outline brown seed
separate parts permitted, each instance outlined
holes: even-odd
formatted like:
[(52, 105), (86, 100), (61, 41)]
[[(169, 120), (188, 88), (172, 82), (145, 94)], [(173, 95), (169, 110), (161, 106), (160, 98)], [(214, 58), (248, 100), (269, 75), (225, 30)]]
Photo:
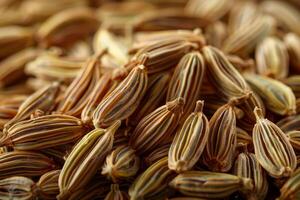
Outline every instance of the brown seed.
[(62, 11), (52, 16), (43, 23), (39, 29), (37, 33), (37, 37), (43, 47), (56, 46), (64, 46), (69, 44), (77, 40), (86, 36), (91, 33), (95, 32), (98, 26), (99, 22), (95, 14), (92, 10), (82, 7), (84, 8), (73, 8)]
[(209, 133), (209, 123), (206, 117), (202, 112), (203, 107), (204, 105), (203, 101), (197, 101), (195, 111), (189, 115), (182, 126), (178, 130), (174, 138), (169, 151), (168, 158), (168, 165), (171, 170), (175, 170), (178, 173), (185, 171), (191, 170), (196, 163), (199, 159), (206, 145), (208, 139)]
[(210, 130), (209, 132), (208, 141), (205, 149), (203, 153), (203, 162), (210, 170), (218, 172), (228, 172), (232, 166), (237, 143), (236, 128), (236, 116), (233, 107), (235, 106), (231, 103), (226, 104), (218, 109), (210, 120), (209, 123)]
[(254, 185), (253, 189), (249, 191), (245, 191), (244, 194), (248, 199), (265, 199), (266, 196), (268, 192), (268, 183), (266, 173), (262, 167), (260, 165), (256, 159), (255, 155), (252, 153), (240, 153), (237, 158), (235, 162), (234, 170), (234, 174), (240, 177), (252, 179)]
[(139, 169), (140, 162), (139, 157), (135, 156), (135, 151), (128, 146), (123, 145), (118, 147), (114, 150), (106, 157), (106, 161), (102, 167), (102, 175), (104, 175), (109, 179), (116, 183), (119, 180), (124, 180), (129, 179), (135, 175)]
[(271, 176), (277, 178), (289, 177), (296, 168), (297, 164), (296, 156), (291, 144), (288, 139), (288, 138), (277, 125), (267, 119), (265, 119), (259, 108), (255, 108), (254, 112), (257, 118), (257, 122), (253, 129), (253, 141), (254, 145), (255, 155), (258, 161), (262, 166), (269, 174)]
[(278, 79), (286, 78), (288, 74), (289, 66), (289, 59), (287, 50), (283, 42), (277, 38), (275, 37), (267, 37), (257, 46), (255, 54), (256, 64), (256, 68), (259, 74), (269, 76)]
[(177, 98), (176, 100), (169, 102), (165, 105), (158, 108), (154, 111), (143, 118), (137, 126), (134, 131), (130, 137), (130, 143), (133, 148), (140, 154), (149, 153), (156, 148), (166, 143), (170, 140), (171, 135), (178, 125), (184, 103), (182, 98)]
[(292, 131), (290, 131), (286, 133), (289, 139), (289, 140), (295, 151), (300, 151), (300, 131), (296, 130)]
[(205, 171), (187, 171), (180, 174), (171, 181), (169, 185), (181, 193), (188, 196), (204, 198), (212, 199), (229, 197), (233, 193), (237, 191), (246, 190), (251, 190), (253, 187), (252, 180), (247, 178), (243, 178), (233, 175), (224, 173), (220, 173)]
[(181, 121), (185, 120), (195, 107), (197, 99), (199, 98), (202, 81), (205, 71), (204, 59), (202, 55), (198, 52), (191, 52), (182, 57), (175, 69), (174, 73), (171, 79), (168, 89), (167, 97), (167, 101), (171, 101), (175, 99), (180, 97), (184, 99), (185, 105), (184, 103), (183, 109), (184, 113), (181, 117)]
[(74, 147), (70, 154), (67, 158), (60, 174), (59, 179), (59, 185), (60, 193), (57, 199), (68, 199), (72, 193), (76, 191), (81, 188), (85, 187), (96, 173), (98, 168), (102, 165), (104, 161), (106, 156), (112, 148), (114, 135), (116, 131), (119, 127), (121, 123), (119, 120), (114, 123), (107, 129), (96, 129), (90, 132), (81, 139)]
[(293, 173), (291, 177), (287, 180), (280, 190), (281, 194), (279, 198), (277, 199), (282, 200), (286, 200), (299, 199), (300, 195), (300, 169), (297, 170), (297, 171)]
[(293, 70), (294, 69), (296, 72), (300, 72), (300, 38), (297, 34), (291, 33), (289, 33), (284, 36), (284, 43), (287, 49), (289, 56), (290, 63)]
[(2, 199), (17, 199), (15, 200), (27, 199), (29, 200), (37, 198), (35, 189), (35, 183), (30, 178), (19, 176), (11, 176), (11, 177), (3, 179), (0, 180), (0, 184), (1, 196)]
[(29, 151), (15, 151), (11, 152), (7, 152), (0, 154), (0, 179), (2, 179), (13, 176), (18, 176), (35, 177), (43, 175), (43, 174), (56, 168), (55, 164), (54, 163), (51, 159), (40, 153)]
[(19, 122), (11, 126), (0, 140), (1, 145), (13, 146), (16, 150), (36, 150), (48, 148), (69, 143), (75, 142), (86, 133), (87, 129), (80, 120), (74, 117), (67, 115), (54, 114), (52, 115), (47, 115)]
[(166, 144), (164, 145), (159, 147), (154, 150), (148, 155), (144, 158), (145, 164), (146, 162), (147, 166), (149, 166), (153, 164), (159, 160), (165, 157), (168, 157), (168, 154), (170, 147), (171, 144)]
[(129, 190), (130, 199), (132, 200), (145, 199), (151, 199), (149, 198), (158, 199), (163, 199), (163, 196), (165, 196), (164, 192), (168, 185), (168, 181), (172, 176), (172, 172), (168, 167), (168, 159), (166, 156), (152, 165), (138, 177), (130, 187)]
[(119, 189), (119, 185), (117, 184), (113, 184), (111, 185), (111, 189), (110, 191), (106, 196), (104, 200), (129, 200), (129, 197), (127, 193), (122, 191)]
[(50, 171), (42, 175), (36, 185), (38, 189), (38, 197), (41, 199), (46, 199), (44, 200), (51, 199), (56, 199), (56, 197), (59, 193), (58, 179), (60, 174), (61, 170), (52, 170), (54, 171)]

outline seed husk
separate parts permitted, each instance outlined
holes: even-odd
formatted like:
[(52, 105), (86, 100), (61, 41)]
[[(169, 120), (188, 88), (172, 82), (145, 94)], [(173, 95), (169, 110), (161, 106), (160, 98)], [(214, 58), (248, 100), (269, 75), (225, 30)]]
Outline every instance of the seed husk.
[(172, 175), (172, 171), (168, 168), (168, 158), (164, 157), (152, 165), (143, 172), (134, 182), (130, 187), (129, 190), (129, 195), (131, 200), (145, 199), (149, 199), (151, 198), (156, 199), (160, 199), (165, 194), (162, 194), (167, 187), (168, 185), (168, 181)]
[(9, 128), (2, 138), (0, 138), (0, 144), (14, 147), (14, 149), (21, 150), (36, 150), (50, 148), (58, 145), (62, 145), (75, 142), (85, 134), (88, 130), (80, 120), (74, 117), (68, 115), (55, 114), (51, 115), (46, 115), (28, 120), (23, 121), (16, 123)]
[(169, 150), (168, 159), (168, 165), (171, 170), (175, 170), (178, 173), (185, 171), (191, 170), (196, 163), (199, 159), (206, 145), (208, 139), (209, 133), (209, 124), (208, 120), (202, 111), (204, 105), (203, 101), (197, 101), (195, 111), (188, 116), (183, 125), (178, 130), (174, 138)]
[(300, 169), (299, 169), (293, 173), (291, 177), (287, 180), (280, 190), (281, 194), (279, 198), (277, 199), (281, 200), (298, 199), (300, 198)]
[(120, 190), (119, 185), (117, 184), (113, 184), (111, 185), (111, 189), (110, 191), (106, 196), (104, 200), (128, 200), (129, 198), (128, 194)]
[(265, 118), (264, 117), (259, 108), (255, 108), (254, 112), (257, 118), (257, 122), (254, 127), (252, 132), (253, 138), (254, 147), (255, 155), (258, 161), (264, 169), (268, 172), (271, 177), (278, 178), (289, 177), (296, 168), (297, 166), (297, 160), (296, 155), (292, 146), (286, 134), (282, 132), (280, 128), (272, 122)]
[(265, 199), (266, 196), (268, 191), (268, 183), (266, 173), (262, 167), (260, 165), (256, 159), (255, 154), (246, 152), (247, 153), (240, 153), (237, 158), (235, 162), (234, 170), (234, 174), (240, 177), (252, 179), (253, 183), (254, 186), (252, 190), (244, 192), (244, 194), (247, 198), (248, 199)]
[(275, 37), (267, 37), (257, 46), (255, 54), (256, 64), (256, 68), (259, 74), (267, 76), (278, 79), (282, 79), (287, 77), (289, 68), (288, 63), (289, 65), (289, 59), (287, 49), (284, 44), (281, 40)]
[(252, 88), (265, 102), (266, 107), (272, 111), (273, 112), (280, 115), (290, 115), (295, 114), (296, 110), (296, 99), (294, 94), (290, 88), (284, 84), (276, 80), (266, 77), (254, 74), (250, 74), (248, 73), (243, 75)]
[(130, 137), (130, 143), (133, 148), (140, 154), (148, 153), (160, 146), (166, 143), (170, 140), (171, 135), (176, 128), (179, 122), (182, 113), (182, 109), (184, 102), (182, 98), (178, 98), (173, 101), (168, 102), (143, 118), (137, 126)]
[(295, 151), (300, 151), (300, 131), (296, 130), (292, 131), (290, 131), (286, 133), (289, 139), (289, 140)]
[(36, 196), (35, 185), (34, 181), (29, 178), (21, 176), (11, 176), (11, 177), (3, 179), (0, 180), (0, 193), (1, 199), (6, 200), (10, 199), (19, 200), (27, 199), (29, 200), (34, 199), (38, 196)]
[(40, 153), (29, 151), (13, 151), (11, 152), (7, 152), (0, 154), (0, 179), (8, 178), (9, 177), (14, 176), (18, 176), (35, 177), (43, 175), (43, 174), (56, 168), (55, 164), (54, 164), (53, 160), (52, 160), (46, 156)]
[(145, 93), (147, 88), (148, 80), (147, 70), (144, 65), (139, 65), (134, 68), (131, 71), (125, 79), (112, 91), (102, 100), (95, 110), (93, 114), (93, 123), (95, 127), (105, 127), (110, 125), (116, 120), (123, 120), (127, 118), (134, 112)]
[(72, 193), (83, 187), (87, 185), (92, 178), (96, 173), (97, 170), (103, 163), (107, 154), (112, 150), (114, 134), (119, 127), (121, 123), (120, 121), (117, 121), (108, 128), (106, 129), (101, 129), (97, 128), (90, 132), (81, 139), (75, 146), (67, 158), (59, 176), (59, 185), (60, 193), (57, 199), (68, 199)]
[(38, 189), (38, 197), (41, 199), (49, 200), (54, 199), (56, 199), (56, 197), (59, 193), (58, 179), (60, 174), (61, 170), (52, 170), (54, 171), (50, 171), (42, 175), (36, 185)]
[(202, 81), (205, 71), (204, 57), (198, 52), (191, 52), (182, 57), (175, 69), (175, 70), (169, 84), (167, 96), (167, 101), (171, 101), (175, 99), (180, 97), (184, 99), (185, 105), (184, 103), (183, 109), (184, 113), (181, 117), (181, 121), (185, 120), (195, 107), (197, 99), (199, 98)]
[(212, 198), (224, 198), (229, 196), (233, 193), (237, 191), (244, 190), (251, 190), (253, 187), (252, 180), (247, 178), (242, 178), (234, 175), (223, 173), (219, 173), (207, 171), (187, 171), (178, 175), (171, 181), (169, 185), (181, 193), (188, 196), (194, 197), (207, 198), (211, 199)]
[(136, 174), (139, 169), (140, 163), (140, 158), (135, 155), (135, 151), (130, 147), (126, 145), (123, 145), (118, 147), (114, 150), (106, 157), (106, 161), (102, 167), (102, 175), (104, 175), (109, 179), (116, 183), (120, 180), (123, 180), (128, 179), (136, 175)]

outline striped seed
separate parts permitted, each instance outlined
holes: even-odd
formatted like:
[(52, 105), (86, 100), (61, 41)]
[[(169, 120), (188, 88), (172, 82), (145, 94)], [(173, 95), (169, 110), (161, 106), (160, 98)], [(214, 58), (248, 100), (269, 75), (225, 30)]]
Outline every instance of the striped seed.
[(199, 159), (206, 145), (208, 139), (209, 131), (209, 123), (206, 117), (202, 112), (203, 107), (205, 103), (202, 101), (197, 101), (196, 106), (194, 112), (190, 114), (183, 124), (179, 129), (176, 134), (171, 145), (168, 156), (168, 165), (171, 170), (175, 170), (178, 173), (192, 169), (193, 167)]
[(103, 163), (107, 154), (109, 153), (112, 148), (113, 144), (114, 135), (116, 131), (119, 127), (121, 123), (120, 121), (116, 121), (116, 122), (106, 129), (96, 129), (90, 132), (81, 139), (74, 147), (70, 154), (67, 158), (59, 176), (59, 185), (60, 193), (57, 199), (67, 199), (70, 197), (71, 193), (87, 185), (88, 183), (96, 173), (97, 170)]
[(300, 131), (298, 130), (293, 130), (295, 131), (290, 131), (286, 133), (290, 142), (293, 147), (295, 151), (300, 151)]
[(290, 63), (291, 68), (295, 70), (296, 72), (300, 72), (300, 38), (297, 34), (293, 33), (289, 33), (285, 35), (283, 40), (288, 52)]
[(56, 199), (56, 197), (59, 193), (58, 179), (60, 174), (61, 170), (52, 170), (54, 171), (50, 171), (42, 175), (36, 185), (38, 189), (38, 197), (41, 199), (47, 200)]
[(106, 196), (104, 200), (129, 200), (129, 197), (127, 193), (120, 190), (120, 189), (118, 184), (113, 184), (111, 185), (111, 189), (110, 191)]
[(296, 156), (293, 148), (286, 134), (276, 125), (272, 122), (267, 119), (265, 119), (259, 108), (255, 108), (254, 112), (257, 118), (257, 122), (254, 127), (252, 132), (253, 138), (254, 147), (255, 155), (258, 161), (264, 169), (268, 172), (271, 177), (278, 178), (289, 177), (296, 168), (297, 164)]
[(139, 65), (134, 68), (131, 71), (125, 79), (112, 91), (102, 100), (95, 110), (93, 114), (93, 123), (95, 127), (106, 127), (110, 125), (117, 120), (123, 120), (127, 118), (134, 112), (145, 93), (147, 88), (148, 80), (147, 69), (143, 65)]
[(172, 133), (176, 128), (179, 122), (182, 112), (182, 108), (184, 103), (182, 98), (178, 98), (173, 101), (169, 102), (165, 105), (158, 108), (154, 111), (143, 118), (138, 124), (130, 137), (130, 143), (134, 150), (135, 149), (137, 153), (141, 154), (145, 153), (149, 153), (153, 150), (169, 141)]
[(247, 178), (243, 178), (233, 175), (224, 173), (220, 173), (205, 171), (186, 171), (176, 177), (171, 181), (169, 185), (181, 193), (187, 196), (205, 198), (222, 198), (229, 197), (233, 193), (237, 191), (244, 190), (251, 190), (253, 187), (252, 180)]
[(287, 180), (280, 190), (281, 194), (279, 198), (277, 199), (282, 200), (286, 200), (299, 199), (300, 197), (300, 169), (297, 170), (297, 171), (293, 173), (291, 177)]

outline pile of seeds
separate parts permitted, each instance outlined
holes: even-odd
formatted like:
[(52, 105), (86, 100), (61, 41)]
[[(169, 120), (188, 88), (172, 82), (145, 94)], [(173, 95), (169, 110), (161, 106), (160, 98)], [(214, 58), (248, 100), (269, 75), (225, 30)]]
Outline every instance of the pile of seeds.
[(0, 199), (29, 200), (37, 199), (46, 200), (56, 199), (63, 200), (142, 200), (259, 199), (300, 200), (300, 123), (300, 0), (264, 0), (143, 0), (112, 1), (96, 0), (1, 0), (0, 8)]

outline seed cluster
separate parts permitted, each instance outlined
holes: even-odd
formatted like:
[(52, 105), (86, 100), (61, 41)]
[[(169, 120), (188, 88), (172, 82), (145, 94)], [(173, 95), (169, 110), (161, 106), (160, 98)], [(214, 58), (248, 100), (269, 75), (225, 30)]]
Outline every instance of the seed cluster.
[(291, 200), (300, 200), (300, 0), (151, 0), (1, 0), (0, 6), (0, 200), (101, 200), (200, 200), (204, 199)]

